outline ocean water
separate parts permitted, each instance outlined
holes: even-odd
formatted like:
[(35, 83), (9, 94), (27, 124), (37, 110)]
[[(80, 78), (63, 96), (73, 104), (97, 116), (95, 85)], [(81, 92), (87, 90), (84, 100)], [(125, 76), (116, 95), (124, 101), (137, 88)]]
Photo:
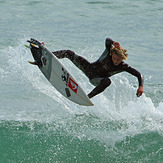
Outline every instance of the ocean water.
[[(84, 163), (142, 163), (146, 162), (155, 163), (163, 163), (163, 157), (163, 59), (162, 55), (163, 51), (163, 1), (159, 0), (139, 0), (135, 1), (123, 0), (110, 1), (104, 0), (68, 0), (46, 0), (48, 1), (38, 0), (19, 1), (17, 0), (0, 0), (0, 59), (0, 163), (17, 163), (21, 162), (42, 163), (53, 162), (62, 163), (71, 163), (75, 162)], [(91, 61), (96, 61), (103, 51), (105, 39), (109, 37), (116, 41), (120, 42), (122, 46), (128, 50), (129, 56), (127, 63), (141, 72), (144, 76), (144, 93), (142, 97), (136, 98), (137, 83), (137, 79), (126, 73), (122, 73), (111, 77), (112, 83), (103, 93), (97, 96), (92, 99), (94, 107), (85, 107), (77, 105), (65, 98), (54, 89), (41, 73), (37, 67), (31, 65), (26, 61), (33, 61), (30, 51), (23, 46), (31, 37), (45, 42), (46, 46), (53, 51), (63, 49), (70, 49), (81, 55)], [(93, 87), (83, 73), (74, 66), (69, 60), (63, 59), (61, 61), (72, 73), (87, 94), (93, 89)]]

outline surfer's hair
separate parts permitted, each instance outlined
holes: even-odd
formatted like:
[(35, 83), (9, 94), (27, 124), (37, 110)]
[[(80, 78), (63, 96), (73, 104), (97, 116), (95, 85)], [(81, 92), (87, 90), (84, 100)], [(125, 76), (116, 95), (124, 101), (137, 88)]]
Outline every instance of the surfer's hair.
[(128, 54), (127, 52), (126, 54), (127, 50), (122, 48), (122, 46), (120, 50), (114, 46), (112, 46), (111, 49), (110, 53), (111, 55), (115, 54), (124, 60), (126, 60), (128, 58)]

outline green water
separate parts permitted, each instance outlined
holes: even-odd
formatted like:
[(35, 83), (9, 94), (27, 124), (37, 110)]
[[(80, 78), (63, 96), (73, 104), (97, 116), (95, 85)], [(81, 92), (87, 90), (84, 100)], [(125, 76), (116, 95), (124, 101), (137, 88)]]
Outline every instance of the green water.
[[(58, 1), (50, 0), (45, 1), (39, 0), (17, 1), (19, 0), (0, 0), (0, 12), (1, 16), (0, 23), (0, 118), (0, 163), (100, 163), (163, 163), (163, 77), (162, 72), (163, 68), (162, 59), (163, 45), (163, 27), (163, 2), (160, 0), (139, 0), (135, 1), (123, 0), (112, 1), (102, 0), (97, 1), (81, 0)], [(86, 58), (91, 62), (96, 61), (104, 50), (104, 43), (106, 38), (109, 37), (116, 41), (120, 42), (123, 47), (128, 50), (129, 56), (127, 63), (141, 72), (144, 76), (144, 93), (142, 97), (136, 98), (137, 84), (137, 79), (126, 73), (122, 73), (111, 77), (112, 84), (100, 95), (92, 99), (94, 107), (85, 107), (79, 106), (66, 99), (53, 88), (41, 73), (37, 67), (28, 64), (28, 61), (33, 61), (30, 51), (24, 46), (31, 37), (45, 42), (48, 49), (52, 51), (64, 49), (69, 49)], [(88, 94), (93, 88), (86, 76), (67, 60), (60, 61), (66, 66), (85, 91)]]
[[(0, 133), (1, 141), (0, 139), (1, 149), (0, 151), (1, 155), (0, 162), (65, 162), (128, 162), (161, 162), (163, 159), (163, 154), (162, 145), (163, 147), (162, 137), (159, 133), (155, 132), (148, 132), (148, 131), (132, 136), (128, 136), (122, 141), (116, 142), (114, 146), (110, 145), (108, 146), (107, 142), (102, 143), (98, 140), (94, 140), (89, 134), (84, 136), (83, 131), (84, 129), (86, 133), (89, 127), (96, 131), (103, 130), (110, 130), (109, 127), (111, 125), (106, 122), (97, 122), (93, 125), (91, 124), (82, 128), (83, 130), (81, 131), (81, 127), (76, 128), (73, 126), (67, 126), (67, 127), (53, 123), (49, 124), (43, 124), (35, 122), (13, 122), (2, 122), (0, 126), (1, 134)], [(80, 135), (73, 135), (72, 132), (76, 133), (77, 132), (82, 134)], [(113, 130), (117, 130), (122, 127), (120, 125)]]

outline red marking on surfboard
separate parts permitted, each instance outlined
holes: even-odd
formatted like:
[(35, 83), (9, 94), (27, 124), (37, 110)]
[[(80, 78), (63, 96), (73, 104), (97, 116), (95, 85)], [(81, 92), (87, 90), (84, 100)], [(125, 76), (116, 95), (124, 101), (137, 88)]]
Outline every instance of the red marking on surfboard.
[(78, 89), (78, 84), (70, 78), (69, 77), (68, 87), (74, 91), (76, 94)]

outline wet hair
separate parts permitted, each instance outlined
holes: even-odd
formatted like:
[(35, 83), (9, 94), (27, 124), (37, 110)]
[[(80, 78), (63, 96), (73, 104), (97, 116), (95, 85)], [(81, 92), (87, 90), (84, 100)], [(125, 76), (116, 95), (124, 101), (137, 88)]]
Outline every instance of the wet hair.
[(111, 55), (115, 54), (125, 60), (128, 58), (128, 54), (127, 52), (126, 54), (127, 50), (122, 48), (122, 46), (120, 50), (114, 46), (112, 46), (111, 49), (110, 53)]

